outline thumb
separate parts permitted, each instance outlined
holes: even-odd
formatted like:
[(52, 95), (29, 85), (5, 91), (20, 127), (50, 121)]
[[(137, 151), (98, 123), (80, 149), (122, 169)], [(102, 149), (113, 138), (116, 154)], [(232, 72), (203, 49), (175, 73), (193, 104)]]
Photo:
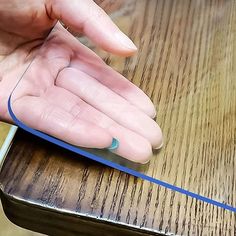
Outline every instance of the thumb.
[(133, 42), (123, 33), (120, 30), (112, 21), (106, 13), (92, 0), (72, 0), (68, 1), (64, 0), (48, 0), (46, 6), (47, 11), (49, 15), (52, 19), (56, 19), (61, 21), (72, 29), (73, 31), (80, 32), (89, 37), (92, 41), (105, 50), (115, 54), (126, 56), (132, 55), (137, 49)]

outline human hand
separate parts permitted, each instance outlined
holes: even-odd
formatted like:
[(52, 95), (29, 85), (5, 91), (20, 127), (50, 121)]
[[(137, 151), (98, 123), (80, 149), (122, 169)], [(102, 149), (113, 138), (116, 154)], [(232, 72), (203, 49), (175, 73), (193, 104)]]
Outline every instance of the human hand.
[[(64, 23), (74, 30), (82, 32), (104, 49), (120, 55), (131, 55), (136, 49), (129, 40), (126, 47), (123, 40), (114, 35), (122, 35), (118, 29), (101, 10), (94, 14), (96, 7), (91, 1), (71, 1), (70, 4), (64, 4), (65, 1), (54, 1), (51, 7), (45, 7), (40, 13), (37, 9), (43, 9), (39, 2), (29, 10), (28, 17), (33, 13), (35, 21), (31, 24), (18, 7), (17, 13), (22, 17), (17, 19), (18, 27), (10, 22), (4, 31), (3, 20), (11, 17), (0, 3), (0, 9), (2, 21), (0, 25), (2, 32), (0, 51), (1, 56), (0, 93), (0, 118), (11, 122), (7, 109), (7, 100), (12, 90), (33, 57), (37, 54), (36, 58), (17, 88), (14, 92), (12, 103), (13, 111), (20, 120), (31, 127), (78, 146), (100, 148), (106, 148), (110, 146), (115, 137), (119, 142), (119, 146), (111, 151), (130, 160), (143, 163), (147, 161), (152, 153), (152, 147), (157, 148), (162, 144), (162, 135), (159, 127), (152, 119), (155, 115), (155, 109), (148, 97), (138, 88), (108, 66), (96, 55), (78, 41), (58, 23), (41, 49), (39, 49), (49, 31), (55, 24), (57, 19), (62, 19)], [(8, 45), (6, 39), (12, 36), (12, 45)], [(91, 20), (88, 16), (98, 16)], [(79, 11), (84, 13), (77, 17)], [(83, 3), (77, 6), (78, 2)], [(103, 23), (98, 25), (99, 21)]]

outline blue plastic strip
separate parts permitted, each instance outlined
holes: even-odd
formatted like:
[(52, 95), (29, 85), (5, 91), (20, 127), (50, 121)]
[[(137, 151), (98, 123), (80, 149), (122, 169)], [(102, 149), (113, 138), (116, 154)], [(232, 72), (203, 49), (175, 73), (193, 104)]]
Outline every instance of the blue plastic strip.
[(30, 133), (50, 142), (76, 153), (84, 156), (90, 159), (106, 165), (113, 168), (118, 170), (129, 174), (142, 179), (164, 187), (166, 188), (180, 193), (202, 201), (216, 206), (233, 212), (236, 212), (236, 208), (232, 206), (219, 202), (203, 196), (184, 189), (170, 184), (168, 183), (154, 178), (138, 172), (129, 168), (125, 167), (111, 161), (105, 159), (101, 157), (80, 149), (80, 148), (76, 147), (58, 139), (46, 134), (31, 128), (26, 125), (19, 120), (17, 118), (13, 112), (11, 108), (11, 94), (8, 100), (8, 108), (10, 115), (17, 126)]

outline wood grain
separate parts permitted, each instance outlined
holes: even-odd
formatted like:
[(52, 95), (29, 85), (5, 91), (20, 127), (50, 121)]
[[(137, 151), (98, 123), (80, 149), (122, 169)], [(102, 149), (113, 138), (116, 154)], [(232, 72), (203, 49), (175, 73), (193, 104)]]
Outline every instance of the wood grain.
[[(236, 178), (235, 174), (236, 142), (236, 20), (236, 2), (232, 0), (195, 0), (129, 0), (124, 4), (114, 17), (116, 22), (135, 42), (139, 49), (136, 56), (128, 59), (118, 58), (99, 51), (93, 45), (89, 45), (103, 57), (106, 62), (115, 68), (140, 87), (151, 97), (158, 111), (157, 122), (162, 126), (165, 141), (163, 149), (154, 155), (147, 171), (148, 175), (159, 178), (231, 205), (236, 205)], [(0, 176), (2, 196), (6, 213), (11, 220), (22, 226), (52, 235), (154, 235), (158, 233), (181, 235), (236, 235), (236, 217), (234, 213), (224, 210), (117, 171), (68, 152), (24, 133), (19, 132), (8, 156)]]

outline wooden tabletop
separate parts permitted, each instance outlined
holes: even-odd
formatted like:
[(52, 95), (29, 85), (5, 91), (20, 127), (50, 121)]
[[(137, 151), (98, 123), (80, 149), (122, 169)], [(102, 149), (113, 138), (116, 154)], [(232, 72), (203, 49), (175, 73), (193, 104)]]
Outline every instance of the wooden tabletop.
[[(155, 152), (146, 172), (150, 176), (161, 179), (235, 207), (236, 203), (236, 86), (236, 0), (130, 0), (124, 2), (120, 9), (111, 15), (114, 20), (135, 42), (139, 49), (136, 56), (126, 59), (109, 55), (89, 45), (103, 57), (106, 62), (119, 71), (145, 91), (152, 99), (158, 111), (157, 120), (162, 128), (164, 136), (164, 146), (160, 152)], [(118, 171), (65, 150), (22, 131), (19, 131), (5, 161), (0, 176), (1, 197), (4, 209), (10, 220), (23, 227), (51, 235), (84, 235), (88, 236), (125, 235), (236, 235), (236, 214), (192, 198)], [(105, 4), (108, 11), (112, 4)]]

